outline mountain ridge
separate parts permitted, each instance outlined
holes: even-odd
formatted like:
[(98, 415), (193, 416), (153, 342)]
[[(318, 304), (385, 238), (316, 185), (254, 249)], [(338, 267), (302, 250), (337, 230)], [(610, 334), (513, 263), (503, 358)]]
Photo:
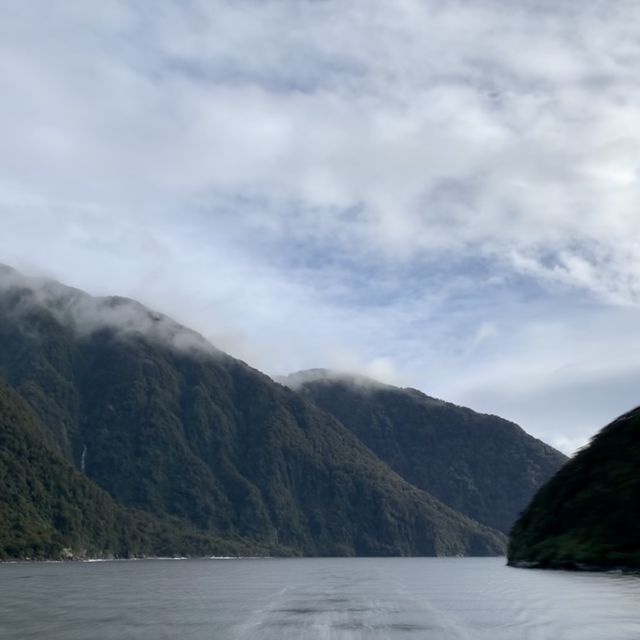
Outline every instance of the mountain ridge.
[(527, 433), (517, 424), (494, 415), (481, 413), (429, 396), (418, 390), (380, 383), (362, 376), (318, 369), (294, 373), (282, 381), (292, 380), (297, 391), (337, 418), (375, 453), (410, 483), (431, 493), (453, 508), (484, 524), (507, 534), (521, 510), (525, 508), (535, 491), (567, 461), (565, 456)]
[(144, 512), (155, 518), (172, 518), (204, 534), (307, 555), (421, 555), (500, 554), (504, 551), (505, 536), (451, 509), (426, 492), (410, 485), (378, 458), (341, 423), (298, 394), (272, 381), (269, 377), (209, 345), (200, 350), (201, 337), (162, 315), (122, 299), (94, 298), (75, 289), (68, 293), (63, 285), (39, 282), (37, 291), (14, 271), (10, 277), (0, 277), (0, 375), (18, 392), (49, 431), (63, 457), (119, 505)]

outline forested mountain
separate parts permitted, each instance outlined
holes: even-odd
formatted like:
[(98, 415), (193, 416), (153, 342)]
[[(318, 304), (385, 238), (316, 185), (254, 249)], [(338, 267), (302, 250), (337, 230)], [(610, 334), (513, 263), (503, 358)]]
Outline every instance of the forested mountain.
[(519, 426), (496, 416), (483, 414), (430, 397), (414, 389), (389, 386), (366, 378), (318, 369), (296, 373), (282, 380), (346, 426), (379, 457), (407, 481), (435, 496), (449, 506), (490, 527), (508, 533), (516, 518), (529, 502), (537, 489), (565, 463), (566, 457), (551, 447), (525, 433)]
[(26, 402), (0, 380), (0, 559), (12, 558), (125, 557), (140, 555), (159, 555), (265, 553), (266, 549), (249, 541), (225, 540), (200, 532), (174, 519), (157, 517), (117, 505), (106, 492), (99, 488), (64, 459), (46, 429)]
[[(119, 298), (95, 298), (51, 281), (26, 278), (8, 268), (0, 269), (0, 374), (25, 402), (18, 411), (31, 426), (31, 435), (3, 458), (0, 476), (7, 478), (20, 468), (25, 479), (14, 486), (15, 499), (6, 504), (7, 515), (0, 522), (0, 537), (8, 542), (4, 554), (29, 556), (30, 552), (10, 547), (14, 537), (9, 524), (20, 514), (27, 514), (21, 525), (24, 530), (50, 524), (67, 548), (105, 550), (122, 555), (153, 551), (153, 544), (131, 545), (131, 536), (115, 534), (107, 541), (95, 539), (93, 523), (103, 517), (118, 521), (125, 507), (160, 523), (175, 523), (176, 543), (163, 545), (163, 553), (184, 553), (186, 547), (178, 541), (194, 529), (199, 536), (197, 553), (218, 552), (220, 539), (242, 546), (282, 553), (318, 555), (389, 555), (500, 554), (505, 547), (502, 535), (469, 519), (398, 476), (341, 423), (298, 394), (210, 346), (203, 338), (137, 303)], [(65, 493), (63, 483), (75, 487), (64, 504), (83, 516), (89, 513), (88, 502), (102, 502), (105, 515), (87, 516), (79, 536), (67, 535), (53, 511), (41, 514), (42, 502), (30, 479), (49, 461), (58, 466), (60, 481), (45, 494), (44, 502)], [(1, 426), (8, 433), (26, 431), (19, 418), (8, 418)], [(38, 464), (34, 465), (31, 450), (37, 450)], [(75, 499), (73, 491), (86, 493)]]
[(603, 429), (542, 488), (514, 526), (509, 543), (509, 563), (518, 566), (601, 569), (620, 567), (640, 569), (640, 407), (620, 417)]

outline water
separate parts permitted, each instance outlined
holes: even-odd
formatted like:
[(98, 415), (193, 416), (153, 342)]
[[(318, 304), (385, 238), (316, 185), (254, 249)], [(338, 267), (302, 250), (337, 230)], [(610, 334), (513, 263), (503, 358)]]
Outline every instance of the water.
[(272, 640), (303, 639), (468, 640), (640, 640), (640, 578), (631, 576), (522, 570), (505, 567), (503, 559), (419, 559), (331, 559), (139, 561), (98, 563), (0, 564), (0, 639), (5, 640)]

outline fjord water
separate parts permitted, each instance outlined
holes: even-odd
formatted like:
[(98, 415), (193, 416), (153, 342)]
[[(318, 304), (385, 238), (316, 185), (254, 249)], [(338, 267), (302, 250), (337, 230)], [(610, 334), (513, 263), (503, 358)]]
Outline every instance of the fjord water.
[(632, 576), (513, 569), (505, 566), (504, 559), (430, 558), (362, 559), (311, 559), (163, 560), (87, 563), (32, 563), (0, 565), (0, 637), (4, 640), (46, 639), (51, 640), (151, 640), (168, 639), (191, 640), (381, 639), (484, 640), (637, 640), (640, 636), (640, 578)]

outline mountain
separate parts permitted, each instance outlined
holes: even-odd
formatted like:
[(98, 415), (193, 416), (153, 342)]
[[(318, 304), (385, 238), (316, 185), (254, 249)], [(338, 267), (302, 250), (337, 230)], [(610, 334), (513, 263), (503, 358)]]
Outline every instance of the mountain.
[(536, 490), (567, 461), (564, 455), (526, 433), (517, 425), (496, 416), (483, 414), (430, 397), (414, 389), (386, 385), (364, 377), (337, 373), (315, 368), (280, 379), (336, 418), (351, 431), (381, 459), (408, 482), (430, 493), (452, 508), (492, 528), (508, 533), (517, 517), (530, 501)]
[(203, 534), (177, 521), (162, 519), (117, 505), (106, 492), (97, 487), (60, 455), (49, 433), (26, 402), (0, 380), (0, 559), (20, 557), (33, 559), (75, 557), (128, 557), (144, 555), (202, 554), (206, 552), (226, 555), (242, 553), (264, 553), (265, 549), (241, 540), (227, 541)]
[(640, 569), (640, 474), (637, 469), (640, 458), (640, 407), (620, 417), (603, 429), (542, 488), (516, 523), (511, 534), (508, 555), (510, 565), (564, 568), (608, 569), (618, 567)]
[[(338, 421), (301, 396), (208, 344), (202, 337), (138, 303), (122, 298), (96, 298), (49, 280), (27, 278), (7, 267), (0, 269), (0, 375), (19, 396), (41, 426), (25, 444), (28, 453), (11, 453), (3, 460), (0, 475), (20, 467), (27, 481), (19, 485), (13, 505), (31, 504), (27, 518), (34, 526), (40, 516), (40, 502), (32, 490), (31, 475), (41, 473), (31, 465), (31, 449), (37, 446), (43, 466), (46, 450), (71, 484), (108, 494), (104, 513), (119, 507), (176, 527), (176, 537), (193, 530), (216, 552), (220, 541), (283, 553), (314, 555), (489, 555), (503, 553), (505, 537), (448, 507), (428, 493), (409, 484), (387, 466)], [(101, 547), (87, 527), (81, 544), (94, 548)], [(78, 498), (76, 509), (84, 514), (88, 503)], [(10, 512), (0, 529), (17, 514)], [(75, 550), (73, 536), (66, 541)], [(11, 541), (12, 533), (0, 532)], [(9, 419), (11, 429), (20, 427)]]

